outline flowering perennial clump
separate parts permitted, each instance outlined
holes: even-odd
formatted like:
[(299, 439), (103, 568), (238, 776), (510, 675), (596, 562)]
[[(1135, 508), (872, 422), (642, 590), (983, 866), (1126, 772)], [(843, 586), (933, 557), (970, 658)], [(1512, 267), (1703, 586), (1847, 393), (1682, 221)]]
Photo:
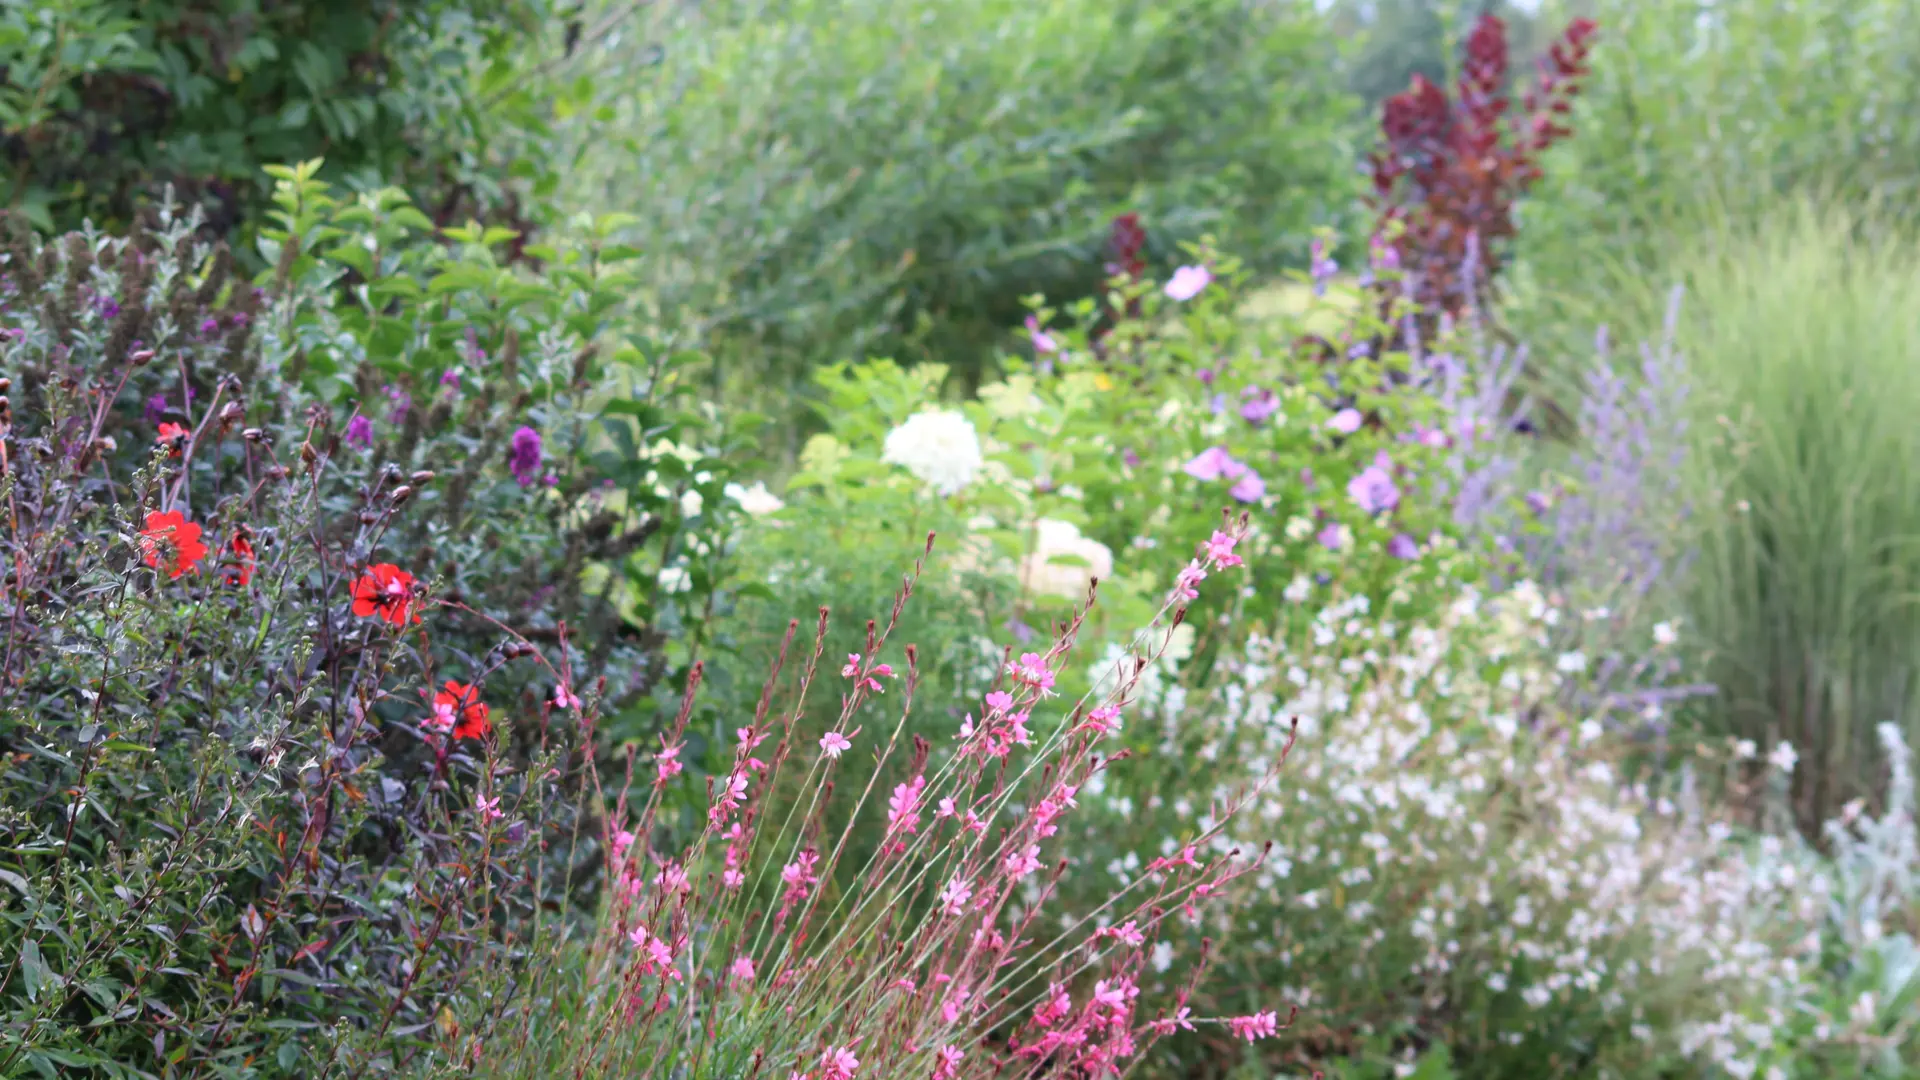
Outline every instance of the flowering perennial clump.
[[(823, 611), (786, 708), (773, 707), (799, 624), (792, 624), (753, 717), (735, 731), (727, 762), (708, 785), (703, 828), (677, 851), (641, 839), (667, 836), (662, 814), (700, 682), (697, 670), (659, 756), (658, 778), (631, 816), (625, 789), (614, 798), (605, 844), (614, 888), (606, 925), (592, 948), (590, 983), (601, 988), (572, 1060), (645, 1062), (655, 1072), (699, 1059), (727, 1072), (820, 1080), (892, 1076), (1096, 1076), (1117, 1074), (1168, 1033), (1214, 1023), (1249, 1041), (1273, 1037), (1282, 1025), (1276, 1011), (1208, 1020), (1177, 999), (1154, 1012), (1140, 990), (1151, 952), (1170, 926), (1197, 919), (1228, 885), (1260, 864), (1214, 842), (1236, 808), (1272, 779), (1271, 771), (1221, 805), (1221, 824), (1200, 830), (1113, 895), (1098, 918), (1047, 915), (1072, 869), (1062, 844), (1083, 790), (1128, 755), (1109, 745), (1137, 682), (1124, 675), (1104, 699), (1052, 706), (1060, 667), (1073, 646), (1083, 612), (1045, 649), (1008, 657), (998, 681), (941, 746), (903, 731), (919, 681), (916, 651), (907, 646), (902, 670), (878, 661), (915, 581), (910, 577), (886, 626), (869, 623), (866, 646), (839, 667), (840, 714), (824, 736), (804, 738), (796, 723), (821, 674), (828, 616)], [(858, 858), (849, 846), (851, 824), (833, 835), (841, 784), (852, 788), (851, 814), (875, 813), (881, 844)], [(1221, 573), (1234, 567), (1245, 521), (1215, 533), (1198, 551), (1194, 565)], [(883, 732), (863, 740), (855, 719), (881, 706), (880, 690), (897, 680), (904, 699)], [(855, 744), (872, 747), (873, 771), (842, 774)], [(1175, 596), (1163, 612), (1168, 629), (1185, 619), (1185, 604)]]

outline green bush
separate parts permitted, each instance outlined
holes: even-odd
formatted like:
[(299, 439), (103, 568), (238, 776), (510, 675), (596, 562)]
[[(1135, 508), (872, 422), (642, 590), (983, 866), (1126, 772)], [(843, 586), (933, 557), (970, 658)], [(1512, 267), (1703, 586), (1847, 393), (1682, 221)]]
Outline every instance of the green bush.
[(716, 341), (744, 392), (769, 368), (782, 372), (778, 394), (812, 362), (872, 355), (933, 359), (966, 376), (978, 371), (1024, 311), (1024, 295), (1082, 296), (1102, 284), (1111, 219), (1122, 211), (1140, 212), (1155, 263), (1173, 258), (1179, 241), (1211, 230), (1263, 267), (1303, 259), (1313, 226), (1345, 215), (1356, 187), (1348, 138), (1353, 103), (1323, 77), (1334, 47), (1311, 4), (1205, 0), (1034, 5), (997, 0), (737, 0), (719, 4), (651, 6), (652, 23), (614, 36), (592, 61), (604, 111), (573, 129), (590, 147), (569, 189), (574, 204), (631, 211), (646, 256), (644, 283), (667, 323)]
[[(266, 270), (256, 285), (234, 275), (226, 249), (197, 240), (196, 219), (161, 211), (156, 229), (117, 238), (84, 231), (41, 243), (10, 218), (0, 280), (0, 361), (11, 381), (1, 458), (10, 612), (0, 664), (0, 883), (0, 1073), (284, 1075), (405, 1068), (480, 1003), (481, 974), (514, 968), (538, 919), (563, 918), (593, 892), (599, 857), (547, 843), (578, 834), (581, 751), (602, 711), (636, 738), (654, 724), (653, 694), (671, 702), (716, 597), (725, 548), (725, 474), (645, 443), (701, 440), (706, 420), (676, 408), (678, 365), (611, 334), (626, 285), (603, 221), (539, 250), (541, 276), (506, 270), (494, 254), (510, 237), (476, 226), (437, 234), (398, 191), (339, 199), (314, 180), (317, 163), (276, 171), (277, 228), (262, 232)], [(660, 588), (661, 569), (676, 568), (682, 586)]]
[(159, 202), (170, 183), (181, 198), (204, 206), (210, 226), (222, 235), (264, 214), (271, 187), (262, 180), (262, 165), (326, 156), (334, 177), (369, 191), (396, 183), (428, 196), (441, 223), (505, 206), (507, 162), (487, 156), (537, 117), (530, 84), (512, 85), (555, 12), (544, 0), (344, 0), (321, 3), (280, 3), (257, 0), (20, 0), (0, 7), (0, 145), (6, 175), (0, 195), (41, 229), (71, 229), (88, 219), (109, 230), (125, 227), (138, 206)]

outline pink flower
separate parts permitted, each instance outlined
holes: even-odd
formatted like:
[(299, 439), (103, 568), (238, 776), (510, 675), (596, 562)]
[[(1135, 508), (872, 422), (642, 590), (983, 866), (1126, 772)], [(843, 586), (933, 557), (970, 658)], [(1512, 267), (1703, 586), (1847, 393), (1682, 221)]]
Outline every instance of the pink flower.
[(1215, 446), (1203, 451), (1183, 466), (1181, 470), (1198, 480), (1213, 481), (1223, 479), (1238, 479), (1249, 472), (1247, 466), (1233, 458), (1223, 446)]
[(1026, 318), (1025, 324), (1031, 345), (1037, 353), (1050, 354), (1058, 351), (1058, 345), (1054, 338), (1041, 328), (1036, 317), (1031, 315)]
[(622, 858), (635, 840), (635, 834), (626, 830), (620, 830), (613, 835), (612, 842), (613, 855), (617, 858)]
[(504, 816), (498, 808), (500, 800), (497, 796), (493, 798), (480, 798), (476, 800), (475, 808), (483, 814), (483, 820), (489, 821), (498, 819)]
[(1172, 1017), (1163, 1017), (1152, 1022), (1152, 1026), (1157, 1035), (1169, 1035), (1178, 1030), (1193, 1031), (1194, 1027), (1190, 1019), (1191, 1009), (1182, 1005)]
[(1363, 420), (1361, 413), (1356, 409), (1350, 407), (1341, 410), (1334, 414), (1327, 422), (1327, 427), (1341, 434), (1350, 435), (1357, 431), (1362, 424)]
[(894, 671), (889, 664), (875, 664), (863, 675), (861, 671), (862, 654), (848, 654), (848, 661), (842, 670), (843, 677), (854, 678), (856, 689), (864, 688), (875, 693), (884, 693), (884, 686), (877, 680), (881, 677), (894, 678)]
[(1391, 463), (1384, 452), (1377, 456), (1376, 461), (1351, 480), (1348, 486), (1348, 494), (1365, 513), (1372, 514), (1393, 510), (1400, 500), (1400, 491), (1394, 483), (1390, 471)]
[(940, 895), (939, 899), (945, 913), (950, 916), (957, 916), (963, 913), (965, 906), (972, 897), (973, 891), (969, 885), (957, 876), (949, 882)]
[(1263, 479), (1250, 469), (1230, 487), (1228, 494), (1237, 501), (1244, 503), (1252, 503), (1257, 502), (1264, 497), (1266, 491)]
[(1038, 855), (1038, 845), (1029, 845), (1024, 852), (1010, 852), (1003, 863), (1009, 876), (1016, 880), (1022, 879), (1039, 869), (1041, 864)]
[(657, 783), (663, 784), (683, 771), (684, 765), (677, 759), (683, 745), (664, 746), (656, 756), (657, 770)]
[(842, 673), (843, 677), (853, 677), (858, 673), (861, 659), (861, 654), (856, 653), (848, 654), (848, 662), (843, 666)]
[(1176, 579), (1175, 590), (1180, 599), (1190, 601), (1198, 597), (1197, 584), (1208, 576), (1197, 559), (1181, 570)]
[(1108, 736), (1120, 730), (1121, 724), (1119, 706), (1110, 704), (1096, 708), (1089, 713), (1086, 725), (1101, 736)]
[(577, 710), (582, 707), (581, 700), (564, 684), (560, 684), (555, 691), (553, 701), (556, 708)]
[(1193, 298), (1209, 285), (1213, 277), (1206, 267), (1198, 265), (1190, 265), (1178, 268), (1164, 287), (1165, 295), (1177, 302), (1184, 302)]
[(1278, 1031), (1277, 1013), (1268, 1011), (1245, 1016), (1229, 1018), (1227, 1022), (1233, 1035), (1251, 1043), (1260, 1039), (1273, 1037)]
[(655, 880), (656, 886), (664, 892), (670, 894), (681, 892), (690, 888), (690, 881), (686, 872), (679, 864), (669, 863), (660, 871)]
[(850, 1048), (835, 1047), (826, 1051), (821, 1061), (821, 1080), (852, 1080), (860, 1062)]
[(1217, 529), (1203, 545), (1203, 555), (1221, 568), (1232, 568), (1242, 565), (1244, 560), (1233, 552), (1239, 538)]
[(938, 1050), (932, 1080), (957, 1080), (964, 1055), (960, 1049), (952, 1046), (943, 1046)]
[(1050, 692), (1055, 680), (1054, 673), (1047, 667), (1044, 658), (1036, 653), (1029, 652), (1022, 655), (1019, 660), (1009, 667), (1009, 672), (1016, 681), (1035, 688), (1044, 694)]
[(752, 960), (744, 955), (736, 958), (730, 966), (729, 971), (730, 977), (737, 982), (751, 983), (755, 976), (755, 968)]
[(830, 732), (821, 738), (820, 745), (823, 753), (830, 758), (837, 759), (843, 752), (851, 747), (851, 741), (839, 732)]
[(987, 707), (993, 714), (1003, 713), (1012, 708), (1015, 699), (1009, 694), (1002, 691), (995, 691), (986, 695), (984, 700)]
[(926, 784), (923, 776), (916, 776), (910, 781), (896, 786), (889, 800), (889, 832), (916, 833), (920, 818), (917, 807), (920, 794)]

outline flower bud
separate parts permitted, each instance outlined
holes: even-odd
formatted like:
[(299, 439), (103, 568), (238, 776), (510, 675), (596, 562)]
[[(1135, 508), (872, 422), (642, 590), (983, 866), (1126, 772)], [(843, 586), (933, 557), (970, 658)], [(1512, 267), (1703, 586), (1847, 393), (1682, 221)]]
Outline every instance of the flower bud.
[(390, 497), (392, 506), (398, 507), (404, 504), (414, 493), (414, 488), (408, 485), (401, 485), (392, 492)]
[(261, 443), (266, 440), (266, 434), (261, 428), (245, 428), (242, 433), (243, 438), (248, 442)]
[(422, 470), (412, 473), (409, 479), (411, 484), (415, 486), (423, 486), (433, 481), (435, 477), (435, 473), (429, 470)]
[(153, 350), (149, 349), (140, 349), (130, 354), (128, 358), (130, 362), (136, 366), (144, 365), (153, 359), (155, 354)]

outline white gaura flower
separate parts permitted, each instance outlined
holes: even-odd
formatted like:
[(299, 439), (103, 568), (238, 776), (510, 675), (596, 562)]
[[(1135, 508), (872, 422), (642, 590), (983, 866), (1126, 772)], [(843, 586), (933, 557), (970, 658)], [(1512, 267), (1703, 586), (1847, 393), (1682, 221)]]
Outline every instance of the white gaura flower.
[(758, 481), (750, 487), (744, 487), (736, 483), (728, 483), (723, 491), (748, 515), (758, 517), (777, 512), (785, 507), (785, 503), (770, 492), (763, 481)]
[(1037, 594), (1062, 597), (1071, 600), (1085, 600), (1091, 579), (1107, 580), (1113, 573), (1113, 558), (1110, 549), (1097, 541), (1082, 536), (1077, 527), (1070, 523), (1053, 519), (1040, 519), (1035, 526), (1036, 536), (1032, 551), (1021, 561), (1020, 578), (1022, 586)]
[(944, 496), (956, 494), (975, 481), (985, 464), (978, 434), (969, 420), (959, 411), (940, 410), (917, 413), (887, 435), (884, 444), (882, 461), (903, 467)]

